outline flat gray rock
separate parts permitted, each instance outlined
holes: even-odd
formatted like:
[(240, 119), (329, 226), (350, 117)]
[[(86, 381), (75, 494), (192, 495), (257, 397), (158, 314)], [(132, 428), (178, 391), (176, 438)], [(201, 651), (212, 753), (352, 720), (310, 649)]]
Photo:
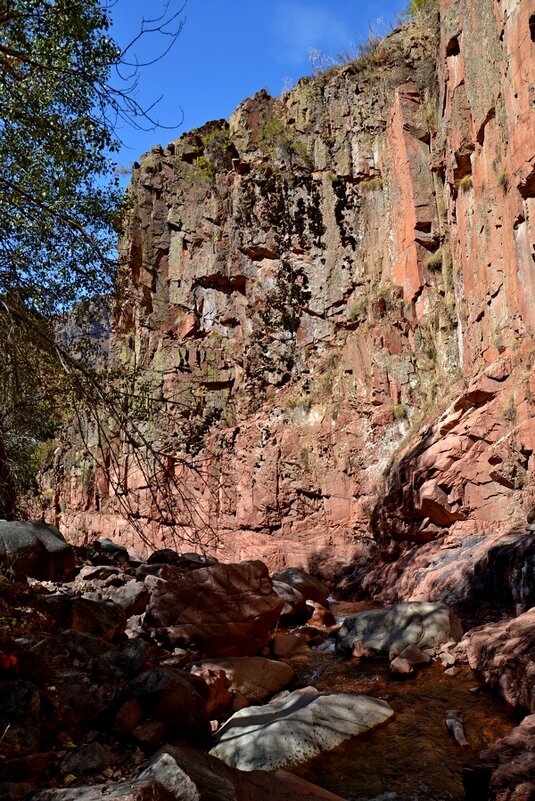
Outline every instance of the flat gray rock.
[(336, 651), (343, 653), (351, 653), (354, 645), (358, 640), (365, 648), (374, 650), (378, 655), (394, 657), (400, 654), (408, 645), (416, 645), (419, 649), (434, 648), (450, 640), (458, 641), (462, 635), (462, 626), (458, 618), (445, 604), (428, 602), (404, 602), (384, 609), (365, 611), (346, 618), (337, 634), (336, 643)]
[(254, 706), (241, 710), (232, 716), (218, 732), (210, 754), (217, 757), (230, 766), (245, 771), (260, 769), (271, 770), (303, 762), (325, 751), (331, 750), (348, 738), (361, 734), (383, 723), (393, 715), (393, 709), (384, 701), (366, 696), (331, 693), (321, 693), (294, 691), (282, 700), (263, 706)]

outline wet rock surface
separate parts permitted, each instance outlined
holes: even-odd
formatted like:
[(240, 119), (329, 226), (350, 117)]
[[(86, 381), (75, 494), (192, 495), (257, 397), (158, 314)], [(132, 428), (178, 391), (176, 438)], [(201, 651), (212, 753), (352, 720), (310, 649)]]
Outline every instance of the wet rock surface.
[(493, 747), (482, 752), (476, 766), (465, 771), (464, 780), (467, 801), (477, 801), (482, 798), (491, 801), (531, 801), (535, 796), (535, 716), (531, 715), (524, 718), (520, 725), (497, 741)]
[[(480, 678), (472, 673), (465, 663), (458, 661), (456, 676), (448, 676), (439, 659), (433, 659), (408, 676), (392, 676), (388, 659), (339, 659), (325, 651), (313, 650), (306, 658), (300, 655), (290, 659), (302, 685), (313, 682), (319, 691), (359, 692), (385, 699), (396, 712), (387, 724), (371, 731), (362, 739), (356, 738), (291, 770), (299, 775), (326, 787), (347, 799), (395, 798), (401, 801), (412, 801), (416, 797), (439, 801), (461, 801), (464, 797), (463, 770), (476, 764), (480, 750), (487, 748), (518, 723), (506, 704), (483, 687)], [(462, 715), (468, 747), (461, 747), (447, 730), (446, 713), (454, 708)]]

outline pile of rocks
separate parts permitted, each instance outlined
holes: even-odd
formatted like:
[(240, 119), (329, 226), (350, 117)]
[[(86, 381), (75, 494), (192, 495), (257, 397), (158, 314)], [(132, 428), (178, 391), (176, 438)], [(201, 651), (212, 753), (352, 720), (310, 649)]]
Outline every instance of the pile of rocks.
[[(220, 564), (213, 558), (166, 549), (155, 552), (145, 561), (107, 539), (76, 550), (66, 543), (57, 529), (40, 524), (0, 522), (0, 562), (4, 579), (0, 592), (5, 635), (0, 639), (0, 799), (12, 801), (91, 801), (98, 798), (132, 800), (274, 798), (286, 799), (298, 792), (304, 799), (336, 799), (334, 795), (279, 770), (269, 775), (258, 770), (292, 764), (386, 720), (393, 712), (384, 701), (299, 690), (291, 748), (273, 763), (273, 752), (265, 747), (265, 730), (276, 734), (277, 720), (293, 702), (292, 697), (258, 708), (295, 679), (292, 666), (275, 658), (269, 647), (273, 629), (281, 620), (304, 623), (313, 615), (328, 620), (328, 613), (318, 600), (326, 601), (328, 590), (302, 571), (290, 571), (273, 581), (262, 561)], [(237, 748), (257, 754), (246, 766), (229, 753), (214, 749), (208, 761), (206, 750), (214, 744), (212, 733), (226, 726), (235, 741), (242, 715), (255, 716), (260, 708), (269, 720), (262, 733), (241, 729)], [(339, 716), (340, 705), (348, 709), (348, 702), (359, 705), (359, 722), (339, 721), (329, 738), (322, 737), (321, 718), (325, 731)], [(279, 635), (279, 646), (289, 652), (304, 646), (319, 630), (307, 628), (307, 636)], [(308, 742), (313, 726), (318, 741), (313, 749)], [(291, 639), (280, 644), (280, 636)]]
[[(467, 662), (518, 709), (535, 711), (535, 609), (528, 610), (512, 620), (490, 623), (463, 634), (460, 620), (442, 603), (412, 601), (350, 615), (338, 626), (328, 608), (328, 587), (294, 567), (272, 577), (261, 561), (221, 564), (211, 557), (162, 549), (145, 560), (108, 540), (73, 550), (52, 526), (0, 521), (0, 633), (0, 801), (133, 801), (287, 799), (297, 793), (310, 801), (338, 797), (282, 771), (390, 719), (394, 711), (385, 701), (367, 696), (318, 691), (313, 687), (290, 690), (296, 676), (291, 662), (331, 637), (338, 653), (355, 659), (388, 658), (392, 674), (408, 677), (436, 658), (453, 677), (460, 662)], [(465, 778), (468, 797), (514, 799), (517, 786), (526, 792), (533, 763), (532, 717), (491, 749)], [(451, 710), (449, 724), (462, 728), (462, 717)], [(486, 794), (474, 796), (474, 788), (483, 776)], [(507, 769), (508, 755), (514, 751), (515, 771)], [(280, 626), (299, 626), (291, 631), (272, 631)]]

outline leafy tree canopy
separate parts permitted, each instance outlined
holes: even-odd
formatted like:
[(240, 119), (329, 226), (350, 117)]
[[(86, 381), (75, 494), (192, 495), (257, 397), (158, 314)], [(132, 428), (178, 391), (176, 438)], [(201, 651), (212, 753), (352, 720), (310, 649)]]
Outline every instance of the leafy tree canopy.
[(0, 514), (12, 514), (14, 492), (28, 479), (27, 458), (38, 440), (49, 435), (59, 394), (57, 367), (65, 364), (65, 356), (58, 344), (59, 318), (87, 308), (94, 314), (95, 299), (111, 295), (115, 276), (115, 242), (121, 219), (122, 196), (112, 161), (119, 145), (116, 128), (118, 120), (153, 127), (150, 114), (136, 103), (134, 92), (140, 72), (131, 48), (147, 31), (164, 33), (172, 45), (180, 30), (180, 9), (174, 12), (167, 7), (160, 18), (140, 21), (139, 35), (122, 51), (110, 35), (110, 15), (116, 0), (0, 0), (0, 336), (5, 345), (0, 367)]
[(45, 316), (63, 309), (82, 297), (110, 291), (114, 274), (110, 255), (121, 197), (116, 179), (110, 176), (110, 154), (118, 148), (109, 114), (107, 84), (111, 68), (120, 58), (120, 50), (107, 33), (111, 21), (98, 0), (10, 0), (0, 3), (0, 290), (6, 299), (12, 298)]

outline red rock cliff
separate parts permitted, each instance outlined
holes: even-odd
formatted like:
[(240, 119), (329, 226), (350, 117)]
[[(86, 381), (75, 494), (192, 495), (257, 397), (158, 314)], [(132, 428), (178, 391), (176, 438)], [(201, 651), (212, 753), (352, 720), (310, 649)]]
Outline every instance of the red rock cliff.
[[(438, 23), (432, 15), (396, 31), (369, 56), (303, 81), (278, 100), (262, 92), (242, 104), (228, 121), (213, 122), (145, 155), (135, 169), (130, 190), (135, 200), (123, 246), (128, 265), (113, 346), (119, 362), (137, 368), (150, 400), (137, 413), (141, 432), (168, 455), (167, 475), (159, 475), (162, 498), (169, 486), (179, 499), (174, 521), (229, 559), (256, 556), (275, 566), (299, 564), (326, 572), (376, 548), (389, 560), (415, 542), (425, 549), (464, 536), (498, 534), (525, 520), (533, 505), (535, 283), (535, 0), (441, 0)], [(84, 468), (68, 455), (55, 506), (65, 530), (85, 536), (96, 533), (139, 543), (138, 529), (126, 521), (115, 492), (101, 470), (84, 482)], [(158, 543), (171, 541), (170, 514), (147, 487), (147, 472), (136, 465), (135, 449), (116, 432), (114, 450), (122, 492), (147, 536)]]

